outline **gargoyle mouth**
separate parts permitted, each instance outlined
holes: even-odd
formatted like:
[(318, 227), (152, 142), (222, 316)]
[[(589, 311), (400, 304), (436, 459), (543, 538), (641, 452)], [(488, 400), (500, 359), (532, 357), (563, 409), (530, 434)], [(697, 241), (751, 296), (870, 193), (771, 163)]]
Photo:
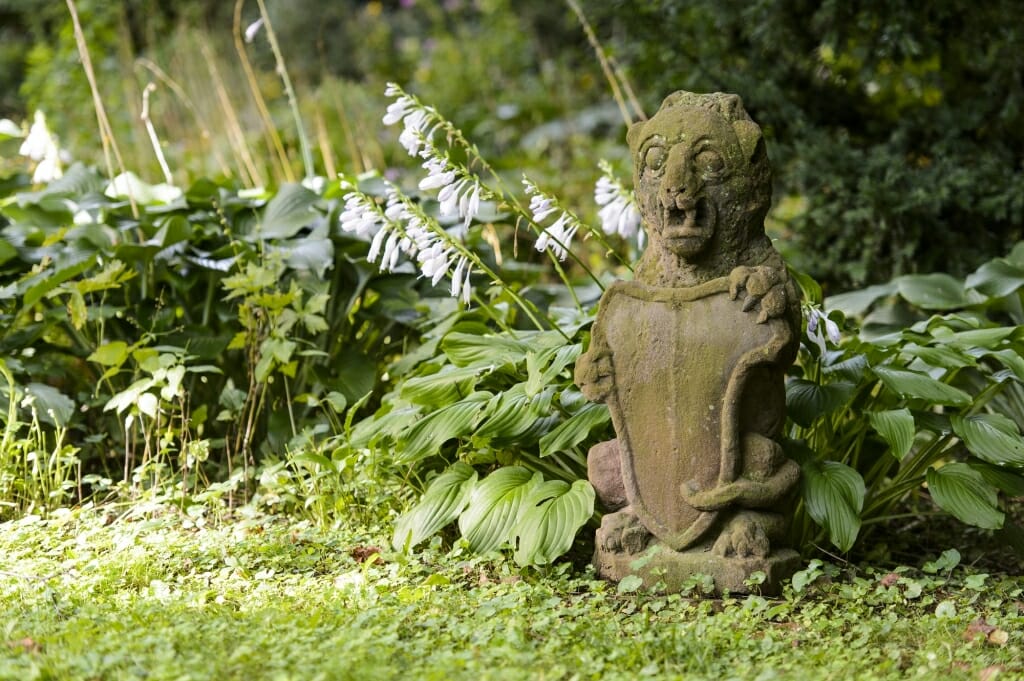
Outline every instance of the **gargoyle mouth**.
[(710, 237), (714, 229), (715, 216), (711, 203), (705, 198), (700, 198), (682, 207), (673, 207), (665, 209), (663, 216), (663, 237), (671, 241), (697, 239), (703, 240)]

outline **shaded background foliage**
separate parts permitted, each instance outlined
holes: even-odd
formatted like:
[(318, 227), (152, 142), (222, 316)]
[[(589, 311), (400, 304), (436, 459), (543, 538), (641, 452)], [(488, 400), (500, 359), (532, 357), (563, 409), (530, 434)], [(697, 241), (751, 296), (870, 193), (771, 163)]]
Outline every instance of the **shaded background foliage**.
[(961, 276), (1021, 237), (1024, 216), (1024, 7), (1011, 0), (981, 3), (959, 0), (923, 4), (910, 1), (844, 2), (798, 0), (735, 2), (653, 0), (649, 2), (591, 2), (587, 7), (613, 39), (616, 55), (629, 69), (651, 112), (662, 95), (676, 88), (740, 92), (749, 111), (766, 131), (776, 173), (776, 197), (800, 196), (804, 204), (790, 215), (779, 214), (786, 240), (793, 239), (792, 261), (834, 289), (881, 281), (899, 273), (944, 270)]
[[(765, 128), (776, 170), (776, 227), (790, 258), (833, 292), (911, 272), (945, 271), (962, 276), (1021, 237), (1024, 220), (1024, 9), (1012, 0), (983, 3), (955, 0), (925, 5), (908, 1), (851, 3), (797, 0), (732, 3), (653, 0), (646, 2), (588, 2), (583, 7), (615, 59), (635, 83), (648, 113), (673, 89), (720, 90), (741, 93), (750, 112)], [(543, 124), (607, 99), (607, 88), (575, 17), (562, 3), (452, 2), (299, 2), (268, 4), (296, 79), (325, 103), (332, 82), (378, 84), (388, 79), (404, 83), (446, 111), (457, 111), (466, 132), (511, 166), (551, 156), (556, 167), (583, 163), (570, 141), (572, 129), (590, 125), (580, 116), (557, 132), (555, 145), (543, 141), (524, 151), (519, 142)], [(61, 3), (0, 2), (3, 36), (0, 115), (39, 106), (53, 112), (70, 148), (93, 143), (89, 107), (62, 107), (65, 100), (88, 101), (64, 7)], [(173, 58), (173, 50), (190, 47), (184, 35), (231, 26), (232, 3), (130, 1), (78, 3), (102, 72), (129, 71), (132, 55)], [(130, 129), (139, 104), (128, 87), (105, 90), (120, 125)], [(621, 143), (622, 127), (611, 114), (592, 132), (611, 143)], [(251, 47), (261, 73), (272, 73), (272, 58), (264, 40)], [(272, 97), (280, 87), (271, 75), (259, 83)], [(341, 126), (325, 115), (328, 135), (337, 140)], [(569, 195), (583, 191), (570, 175)], [(255, 7), (246, 7), (245, 22), (255, 19)]]

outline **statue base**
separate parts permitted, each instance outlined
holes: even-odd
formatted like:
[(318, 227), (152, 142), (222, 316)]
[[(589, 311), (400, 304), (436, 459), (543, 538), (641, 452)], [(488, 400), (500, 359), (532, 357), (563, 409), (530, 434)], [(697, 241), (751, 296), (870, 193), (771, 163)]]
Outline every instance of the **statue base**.
[[(732, 594), (754, 593), (766, 596), (776, 596), (781, 593), (783, 584), (802, 566), (798, 552), (788, 549), (776, 550), (766, 557), (724, 557), (714, 553), (709, 545), (684, 551), (675, 551), (660, 543), (652, 543), (647, 549), (635, 554), (603, 550), (599, 542), (594, 557), (594, 563), (601, 578), (617, 582), (630, 575), (639, 576), (647, 588), (663, 583), (668, 592), (678, 592), (687, 586), (686, 582), (696, 575), (708, 575), (714, 580), (714, 594), (721, 595), (727, 591)], [(766, 577), (761, 584), (746, 584), (754, 572), (762, 572)]]

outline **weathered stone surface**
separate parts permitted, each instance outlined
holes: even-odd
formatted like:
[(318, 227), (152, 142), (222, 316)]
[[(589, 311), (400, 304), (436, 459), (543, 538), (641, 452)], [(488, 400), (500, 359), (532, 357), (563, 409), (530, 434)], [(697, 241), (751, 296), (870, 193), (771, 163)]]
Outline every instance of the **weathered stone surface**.
[[(589, 469), (592, 483), (609, 511), (598, 533), (595, 560), (601, 573), (611, 579), (624, 577), (640, 552), (656, 546), (659, 568), (683, 579), (707, 569), (721, 589), (739, 592), (751, 572), (762, 571), (772, 578), (760, 588), (767, 594), (796, 567), (795, 554), (780, 547), (787, 526), (783, 511), (800, 472), (777, 444), (785, 413), (784, 374), (796, 353), (799, 324), (798, 296), (783, 263), (764, 232), (763, 222), (770, 203), (770, 169), (759, 127), (749, 118), (736, 95), (679, 93), (669, 96), (653, 119), (634, 125), (627, 134), (633, 155), (638, 204), (651, 240), (631, 281), (612, 284), (602, 298), (589, 349), (576, 366), (576, 381), (589, 399), (608, 403), (618, 439), (592, 447)], [(612, 452), (618, 452), (618, 482)]]
[(595, 489), (596, 495), (604, 511), (613, 512), (626, 506), (628, 502), (623, 481), (620, 453), (617, 438), (593, 446), (588, 453), (587, 461), (588, 467), (588, 478)]

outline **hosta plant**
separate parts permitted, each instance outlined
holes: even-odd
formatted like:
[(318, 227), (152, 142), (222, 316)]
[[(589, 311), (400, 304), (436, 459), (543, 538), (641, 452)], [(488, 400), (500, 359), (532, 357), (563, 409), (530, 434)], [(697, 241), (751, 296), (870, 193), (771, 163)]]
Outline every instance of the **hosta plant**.
[[(989, 530), (1003, 530), (1009, 542), (1020, 544), (1021, 531), (1007, 516), (999, 496), (1024, 497), (1024, 387), (1024, 320), (1021, 304), (1024, 281), (1024, 246), (1018, 246), (1008, 257), (989, 262), (963, 281), (944, 274), (906, 275), (886, 284), (828, 299), (828, 316), (820, 310), (820, 289), (803, 277), (809, 323), (795, 376), (786, 385), (790, 425), (790, 454), (802, 464), (803, 482), (796, 530), (805, 546), (823, 532), (839, 550), (849, 551), (863, 534), (864, 527), (890, 517), (900, 505), (926, 494), (936, 506), (964, 523)], [(840, 341), (836, 332), (843, 325), (854, 331)]]

